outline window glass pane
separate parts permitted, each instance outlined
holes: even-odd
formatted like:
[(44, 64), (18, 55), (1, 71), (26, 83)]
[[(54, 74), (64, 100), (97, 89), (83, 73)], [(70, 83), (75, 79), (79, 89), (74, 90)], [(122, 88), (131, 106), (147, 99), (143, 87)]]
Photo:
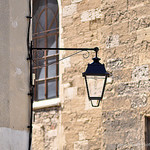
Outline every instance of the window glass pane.
[(105, 79), (105, 77), (101, 76), (87, 76), (87, 80), (88, 86), (90, 97), (101, 97), (104, 83)]
[(53, 58), (49, 58), (47, 62), (49, 63), (47, 64), (49, 64), (47, 68), (48, 68), (48, 77), (55, 77), (56, 75), (56, 65), (55, 61), (56, 63), (56, 58), (55, 57)]
[[(49, 7), (48, 12), (48, 19), (49, 17), (48, 26), (50, 27), (52, 25), (51, 29), (53, 29), (57, 27), (58, 27), (58, 19), (59, 21), (58, 16), (59, 12), (58, 14), (57, 12), (58, 8), (57, 0), (48, 0), (48, 9)], [(57, 16), (56, 14), (57, 13)]]
[[(55, 36), (50, 36), (46, 39), (48, 39), (48, 47), (52, 48), (56, 48), (56, 41)], [(54, 50), (49, 50), (48, 53), (48, 55), (52, 55), (56, 54), (56, 51)]]
[[(43, 12), (42, 11), (45, 7), (45, 1), (41, 0), (34, 0), (33, 3), (34, 4), (33, 9), (33, 17), (34, 15), (32, 23), (33, 25), (33, 33), (37, 32), (42, 31), (42, 28), (39, 26), (43, 26), (44, 28), (45, 24), (44, 26), (45, 21), (44, 20), (45, 18), (44, 17), (40, 17), (40, 15), (44, 16), (45, 15), (41, 13)], [(36, 25), (38, 29), (36, 31)], [(46, 11), (43, 11), (44, 14), (45, 12)], [(39, 24), (38, 22), (39, 19)]]
[(37, 85), (37, 94), (38, 92), (37, 99), (40, 100), (45, 99), (45, 86), (44, 82), (38, 82)]
[[(40, 47), (45, 47), (45, 39), (43, 38), (39, 38), (41, 39), (37, 39), (36, 47), (42, 48)], [(41, 53), (43, 52), (40, 53), (40, 51), (38, 51), (38, 54), (43, 54)], [(42, 56), (40, 55), (37, 57)]]
[(37, 71), (37, 79), (44, 79), (45, 77), (45, 67), (41, 67), (43, 68), (38, 68)]
[[(41, 79), (45, 78), (45, 66), (44, 68), (45, 63), (45, 59), (43, 59), (44, 55), (44, 51), (40, 50), (38, 50), (36, 54), (37, 64), (37, 66), (40, 68), (37, 69), (37, 73), (36, 77), (37, 79)], [(37, 44), (38, 42), (37, 47), (44, 47), (44, 39), (38, 39), (37, 42)]]
[(48, 98), (52, 98), (56, 97), (56, 80), (49, 80), (48, 83)]

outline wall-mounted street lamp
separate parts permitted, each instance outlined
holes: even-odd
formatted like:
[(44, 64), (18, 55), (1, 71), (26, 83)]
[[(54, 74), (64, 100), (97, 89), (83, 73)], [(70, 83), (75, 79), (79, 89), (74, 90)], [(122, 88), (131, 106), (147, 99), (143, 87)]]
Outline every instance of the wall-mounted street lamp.
[[(91, 101), (91, 105), (94, 107), (98, 107), (103, 97), (106, 84), (107, 78), (109, 75), (109, 74), (106, 70), (104, 64), (102, 64), (98, 61), (101, 59), (97, 57), (97, 55), (99, 49), (96, 47), (94, 50), (96, 54), (96, 57), (92, 59), (94, 60), (93, 61), (90, 65), (89, 63), (88, 66), (85, 72), (82, 74), (85, 79), (87, 91), (89, 100)], [(95, 101), (96, 101), (96, 104), (92, 102)]]
[[(67, 58), (72, 56), (80, 52), (85, 51), (95, 51), (96, 57), (92, 59), (94, 60), (93, 61), (90, 65), (89, 63), (88, 66), (85, 72), (83, 73), (82, 74), (85, 79), (86, 86), (87, 90), (88, 97), (93, 107), (98, 107), (103, 97), (106, 84), (107, 78), (109, 75), (104, 66), (104, 64), (102, 64), (98, 61), (101, 59), (97, 57), (97, 54), (99, 50), (99, 48), (98, 47), (92, 48), (36, 48), (32, 47), (32, 43), (31, 41), (31, 46), (29, 47), (29, 51), (27, 60), (30, 60), (30, 91), (29, 95), (31, 96), (31, 112), (30, 125), (27, 127), (30, 128), (29, 141), (29, 150), (31, 150), (32, 132), (32, 121), (33, 103), (33, 87), (34, 89), (33, 80), (33, 75), (32, 77), (33, 69), (33, 60), (34, 62), (33, 55), (34, 51), (38, 51), (59, 50), (73, 50), (71, 51), (81, 50), (71, 55), (66, 57)], [(63, 60), (64, 59), (60, 59), (59, 61)], [(52, 64), (47, 64), (50, 65)], [(96, 101), (96, 105), (95, 103)]]
[[(98, 61), (101, 59), (97, 57), (97, 56), (99, 49), (98, 47), (92, 48), (36, 48), (32, 47), (32, 43), (31, 41), (30, 56), (31, 60), (30, 73), (31, 71), (30, 80), (30, 84), (32, 87), (32, 69), (32, 65), (33, 51), (46, 50), (46, 51), (51, 50), (71, 50), (73, 51), (78, 50), (83, 51), (87, 51), (91, 50), (96, 52), (95, 53), (96, 55), (94, 59), (93, 57), (93, 61), (90, 65), (89, 63), (88, 66), (85, 72), (83, 73), (82, 74), (85, 79), (86, 86), (88, 97), (91, 102), (91, 105), (94, 107), (98, 107), (103, 97), (106, 84), (107, 78), (109, 75), (109, 74), (106, 70), (104, 64), (102, 64)], [(96, 101), (96, 105), (94, 102), (92, 101)], [(31, 91), (31, 95), (33, 92), (34, 91)], [(71, 54), (70, 57), (72, 56)], [(50, 65), (52, 64), (47, 64)]]

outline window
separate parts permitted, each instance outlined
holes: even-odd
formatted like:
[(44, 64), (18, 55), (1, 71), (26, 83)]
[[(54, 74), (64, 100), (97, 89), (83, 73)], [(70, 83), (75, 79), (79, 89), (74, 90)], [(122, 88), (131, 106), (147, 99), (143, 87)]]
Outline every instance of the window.
[(146, 144), (145, 148), (146, 150), (150, 150), (150, 117), (145, 117), (145, 144)]
[[(33, 17), (32, 22), (33, 26), (32, 27), (33, 32), (32, 30), (33, 47), (41, 48), (55, 48), (59, 47), (59, 13), (57, 0), (33, 0)], [(58, 50), (45, 50), (47, 51), (41, 50), (34, 50), (33, 55), (33, 68), (35, 76), (34, 100), (38, 101), (39, 100), (43, 100), (48, 99), (55, 98), (59, 96), (59, 66), (58, 61), (59, 57), (59, 53)]]

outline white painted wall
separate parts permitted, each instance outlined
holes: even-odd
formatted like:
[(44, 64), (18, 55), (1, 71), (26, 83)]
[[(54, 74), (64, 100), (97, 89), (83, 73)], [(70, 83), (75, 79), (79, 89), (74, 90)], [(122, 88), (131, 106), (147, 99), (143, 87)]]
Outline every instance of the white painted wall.
[(0, 150), (28, 150), (28, 140), (27, 142), (28, 136), (29, 136), (27, 131), (13, 130), (13, 129), (1, 127), (0, 130)]

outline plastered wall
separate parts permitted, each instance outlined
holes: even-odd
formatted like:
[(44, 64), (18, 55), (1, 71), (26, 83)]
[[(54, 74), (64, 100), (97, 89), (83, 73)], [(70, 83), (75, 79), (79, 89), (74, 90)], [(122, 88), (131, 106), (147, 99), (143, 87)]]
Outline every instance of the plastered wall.
[(0, 1), (0, 17), (1, 21), (0, 26), (0, 66), (1, 70), (0, 77), (0, 140), (0, 150), (26, 150), (28, 146), (28, 134), (29, 132), (27, 128), (29, 124), (29, 119), (30, 115), (29, 106), (30, 102), (29, 98), (27, 94), (29, 90), (29, 69), (27, 59), (26, 61), (27, 55), (27, 48), (26, 44), (27, 32), (27, 25), (28, 23), (26, 17), (24, 17), (28, 15), (28, 1), (7, 0), (3, 1)]

